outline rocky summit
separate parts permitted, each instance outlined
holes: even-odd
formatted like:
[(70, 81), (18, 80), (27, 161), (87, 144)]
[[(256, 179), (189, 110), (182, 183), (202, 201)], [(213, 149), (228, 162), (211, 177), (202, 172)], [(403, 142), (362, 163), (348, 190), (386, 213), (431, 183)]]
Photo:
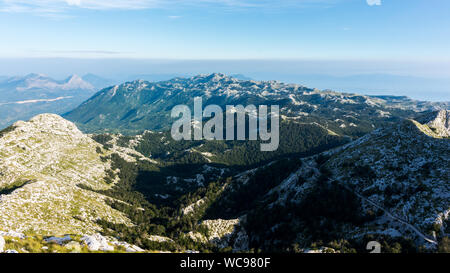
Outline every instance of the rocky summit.
[(104, 182), (105, 173), (110, 167), (110, 163), (101, 159), (106, 153), (100, 145), (87, 136), (80, 132), (74, 124), (56, 115), (50, 114), (41, 114), (26, 122), (20, 121), (0, 132), (0, 229), (7, 231), (13, 230), (19, 232), (32, 231), (43, 235), (88, 234), (98, 231), (100, 227), (95, 223), (99, 219), (105, 219), (118, 223), (131, 224), (130, 220), (121, 213), (113, 209), (105, 203), (106, 196), (83, 189), (79, 185), (89, 186), (94, 189), (107, 189), (112, 186)]

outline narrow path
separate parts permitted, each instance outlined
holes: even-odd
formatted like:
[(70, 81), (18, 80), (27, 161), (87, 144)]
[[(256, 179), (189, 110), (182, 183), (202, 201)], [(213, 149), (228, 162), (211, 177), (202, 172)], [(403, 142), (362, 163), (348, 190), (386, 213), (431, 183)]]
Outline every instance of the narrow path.
[(359, 197), (375, 207), (382, 210), (383, 211), (390, 217), (395, 220), (405, 225), (406, 225), (426, 241), (433, 244), (437, 245), (438, 243), (433, 239), (432, 239), (425, 235), (419, 230), (411, 224), (400, 218), (392, 214), (388, 211), (379, 205), (367, 198), (363, 196), (357, 192), (352, 190), (346, 186), (343, 186), (347, 189), (353, 192)]

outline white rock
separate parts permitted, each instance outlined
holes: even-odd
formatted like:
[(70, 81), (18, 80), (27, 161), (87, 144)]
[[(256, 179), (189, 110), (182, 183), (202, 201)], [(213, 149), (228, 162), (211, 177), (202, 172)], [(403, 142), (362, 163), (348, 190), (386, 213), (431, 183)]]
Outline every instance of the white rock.
[(70, 250), (71, 250), (72, 253), (77, 253), (81, 252), (81, 247), (80, 243), (79, 243), (75, 241), (72, 241), (64, 245), (64, 247)]
[(114, 247), (109, 244), (107, 239), (103, 236), (99, 234), (95, 234), (91, 236), (85, 236), (80, 239), (87, 245), (89, 250), (94, 251), (114, 251)]
[(173, 242), (173, 240), (167, 237), (155, 235), (151, 235), (146, 238), (151, 241), (162, 242)]
[(207, 237), (202, 234), (198, 232), (192, 232), (186, 233), (192, 240), (202, 242), (209, 242), (214, 244), (220, 248), (225, 248), (231, 246), (235, 252), (248, 250), (249, 245), (249, 241), (247, 233), (241, 225), (241, 221), (247, 216), (243, 216), (236, 219), (222, 220), (224, 219), (205, 220), (201, 224), (208, 228), (209, 236)]
[[(113, 237), (106, 237), (106, 238), (110, 244), (121, 247), (125, 248), (125, 251), (128, 252), (144, 252), (145, 250), (135, 245), (130, 244), (126, 242), (120, 241)], [(170, 240), (169, 237), (168, 239)], [(162, 236), (161, 238), (163, 238)]]
[(0, 232), (0, 236), (11, 237), (19, 239), (25, 239), (26, 237), (23, 233), (12, 231), (5, 232), (1, 231)]
[(100, 247), (100, 243), (92, 236), (85, 236), (80, 239), (87, 245), (87, 246), (89, 250), (94, 251), (98, 251)]

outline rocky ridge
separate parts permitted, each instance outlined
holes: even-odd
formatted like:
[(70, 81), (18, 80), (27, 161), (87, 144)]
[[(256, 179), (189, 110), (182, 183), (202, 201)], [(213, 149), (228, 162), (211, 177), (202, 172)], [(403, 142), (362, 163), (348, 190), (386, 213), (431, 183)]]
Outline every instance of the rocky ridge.
[(13, 230), (19, 232), (32, 231), (44, 235), (83, 234), (92, 234), (99, 231), (100, 227), (95, 222), (100, 219), (131, 225), (130, 220), (121, 213), (113, 209), (105, 203), (106, 196), (80, 188), (79, 184), (95, 189), (107, 189), (113, 186), (104, 182), (106, 171), (110, 169), (110, 163), (101, 159), (109, 152), (102, 149), (100, 145), (79, 131), (74, 124), (52, 114), (41, 114), (26, 122), (20, 121), (0, 133), (0, 212), (0, 226), (2, 230), (7, 231)]
[[(439, 240), (446, 232), (450, 208), (450, 143), (448, 138), (443, 138), (448, 127), (447, 118), (450, 111), (438, 111), (421, 117), (416, 120), (406, 120), (392, 127), (377, 130), (355, 141), (341, 147), (322, 153), (319, 157), (315, 156), (303, 159), (302, 166), (268, 194), (278, 193), (279, 197), (271, 206), (288, 202), (300, 202), (315, 186), (319, 181), (324, 179), (324, 170), (329, 173), (327, 179), (331, 183), (336, 183), (355, 193), (361, 199), (363, 210), (367, 213), (378, 211), (376, 218), (363, 226), (347, 231), (349, 237), (357, 237), (372, 233), (384, 233), (396, 237), (410, 238), (420, 245), (432, 248), (436, 247)], [(425, 127), (436, 128), (438, 132), (430, 130), (424, 130)]]
[(288, 119), (301, 116), (303, 121), (308, 123), (317, 122), (328, 129), (339, 134), (351, 135), (357, 128), (366, 133), (379, 125), (379, 121), (385, 121), (397, 117), (405, 117), (415, 112), (449, 108), (449, 103), (442, 103), (420, 102), (401, 97), (379, 97), (337, 92), (310, 88), (297, 84), (287, 84), (275, 81), (241, 80), (218, 73), (205, 75), (200, 75), (188, 78), (175, 78), (168, 81), (156, 82), (150, 82), (139, 80), (109, 87), (101, 90), (74, 110), (63, 116), (68, 119), (75, 122), (85, 131), (90, 132), (104, 131), (119, 132), (141, 132), (145, 130), (168, 130), (173, 121), (170, 117), (170, 109), (179, 104), (185, 104), (192, 108), (194, 97), (203, 97), (203, 105), (210, 104), (217, 104), (225, 110), (225, 105), (245, 105), (254, 104), (279, 105), (282, 116)]

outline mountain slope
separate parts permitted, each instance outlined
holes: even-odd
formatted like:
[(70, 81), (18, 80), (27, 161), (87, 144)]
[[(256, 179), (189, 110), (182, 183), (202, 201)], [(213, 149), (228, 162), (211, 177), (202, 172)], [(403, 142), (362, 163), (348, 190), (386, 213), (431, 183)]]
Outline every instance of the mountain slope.
[[(440, 117), (448, 115), (450, 111), (440, 111), (420, 117), (421, 123), (415, 120), (406, 120), (394, 126), (377, 130), (355, 141), (317, 156), (302, 159), (301, 167), (278, 185), (268, 191), (259, 201), (260, 205), (249, 211), (237, 211), (227, 217), (234, 217), (248, 214), (248, 221), (245, 226), (250, 236), (250, 247), (262, 248), (269, 251), (277, 247), (284, 249), (297, 245), (301, 248), (309, 248), (320, 241), (322, 246), (340, 248), (344, 246), (338, 240), (346, 240), (345, 247), (363, 248), (369, 239), (384, 242), (402, 242), (403, 251), (408, 251), (407, 247), (419, 251), (421, 245), (429, 249), (435, 249), (438, 243), (449, 233), (450, 225), (448, 218), (450, 210), (450, 140), (425, 131), (421, 128), (426, 123), (432, 122), (437, 127), (447, 126)], [(240, 201), (233, 197), (239, 188), (231, 188), (227, 190), (209, 214), (220, 218), (221, 212), (217, 209)], [(386, 249), (393, 246), (383, 245)], [(259, 187), (256, 182), (252, 187)]]
[(110, 167), (110, 163), (100, 158), (107, 155), (96, 142), (84, 135), (71, 123), (56, 115), (44, 114), (35, 117), (27, 122), (20, 121), (0, 133), (0, 212), (0, 228), (5, 231), (13, 230), (20, 232), (32, 230), (41, 235), (90, 234), (101, 230), (96, 221), (102, 219), (119, 223), (131, 224), (130, 220), (121, 213), (113, 209), (105, 203), (106, 196), (79, 188), (79, 184), (96, 189), (108, 189), (112, 186), (105, 182), (105, 178)]

